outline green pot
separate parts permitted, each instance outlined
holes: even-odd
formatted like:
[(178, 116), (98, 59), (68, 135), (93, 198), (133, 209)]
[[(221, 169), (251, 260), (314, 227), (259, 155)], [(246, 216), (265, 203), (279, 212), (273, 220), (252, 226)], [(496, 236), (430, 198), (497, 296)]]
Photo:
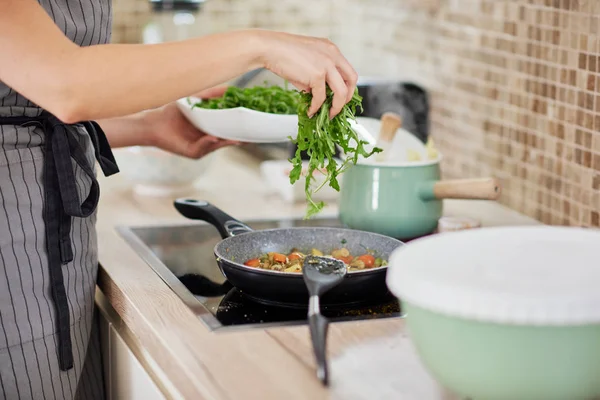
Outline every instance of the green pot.
[(498, 183), (493, 178), (468, 180), (440, 181), (440, 167), (438, 161), (427, 161), (399, 164), (358, 164), (351, 167), (343, 174), (340, 193), (339, 210), (341, 221), (350, 228), (378, 233), (400, 239), (409, 239), (432, 233), (436, 228), (443, 211), (442, 198), (479, 199), (496, 199), (500, 192)]
[(422, 361), (430, 372), (441, 384), (464, 398), (476, 400), (587, 400), (600, 398), (600, 325), (564, 326), (524, 326), (487, 323), (447, 316), (425, 310), (403, 301), (403, 308), (406, 312), (408, 329)]

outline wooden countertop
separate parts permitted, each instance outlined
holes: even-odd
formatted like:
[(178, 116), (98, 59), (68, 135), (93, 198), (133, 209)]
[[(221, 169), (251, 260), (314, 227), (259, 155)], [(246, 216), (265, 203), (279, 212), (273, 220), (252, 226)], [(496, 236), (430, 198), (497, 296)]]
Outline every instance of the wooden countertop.
[[(161, 387), (168, 398), (201, 399), (338, 399), (394, 398), (426, 400), (448, 398), (423, 369), (406, 334), (404, 322), (401, 318), (368, 321), (335, 323), (330, 326), (328, 344), (332, 381), (331, 389), (325, 390), (316, 378), (310, 337), (306, 326), (217, 333), (208, 330), (154, 272), (115, 231), (115, 225), (153, 225), (187, 223), (172, 207), (172, 198), (147, 198), (133, 195), (129, 184), (121, 174), (105, 179), (99, 172), (102, 192), (97, 225), (101, 268), (98, 284), (104, 298), (113, 306), (133, 340), (137, 356), (143, 358), (152, 375), (162, 381)], [(208, 173), (201, 179), (197, 189), (187, 195), (212, 202), (239, 219), (302, 217), (305, 205), (286, 205), (261, 183), (257, 161), (240, 149), (220, 149)], [(483, 225), (530, 225), (538, 222), (492, 202), (455, 200), (445, 202), (445, 215), (464, 215), (480, 219)], [(327, 207), (322, 216), (335, 216), (337, 212), (335, 207)]]

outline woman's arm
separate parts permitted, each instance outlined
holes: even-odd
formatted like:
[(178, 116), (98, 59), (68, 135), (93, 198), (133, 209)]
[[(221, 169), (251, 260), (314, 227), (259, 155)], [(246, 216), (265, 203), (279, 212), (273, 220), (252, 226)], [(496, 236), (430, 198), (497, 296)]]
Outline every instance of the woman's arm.
[(106, 119), (100, 119), (96, 121), (104, 131), (112, 149), (117, 148), (133, 146), (154, 146), (154, 132), (151, 120), (148, 116), (149, 111), (144, 111), (125, 116)]
[(112, 148), (135, 146), (153, 146), (171, 153), (194, 159), (202, 157), (220, 148), (241, 143), (222, 139), (208, 135), (194, 127), (182, 114), (175, 103), (169, 104), (155, 109), (134, 114), (127, 116), (101, 120), (97, 120), (103, 129)]
[[(199, 158), (222, 147), (239, 144), (239, 142), (224, 140), (205, 134), (194, 127), (181, 113), (176, 103), (172, 102), (167, 105), (154, 109), (140, 112), (123, 117), (96, 120), (105, 132), (112, 148), (135, 146), (154, 146), (169, 152), (190, 158)], [(226, 86), (212, 88), (194, 95), (200, 98), (209, 98), (221, 96), (226, 91)]]
[(335, 94), (332, 113), (337, 114), (343, 105), (350, 99), (358, 76), (334, 44), (322, 39), (258, 30), (250, 30), (224, 33), (178, 42), (150, 45), (121, 45), (115, 44), (80, 47), (71, 42), (58, 28), (35, 0), (0, 0), (0, 80), (67, 123), (88, 120), (121, 116), (156, 107), (216, 85), (255, 68), (265, 67), (289, 80), (299, 88), (313, 91), (314, 99), (310, 112), (315, 113), (325, 99), (325, 83), (329, 84)]

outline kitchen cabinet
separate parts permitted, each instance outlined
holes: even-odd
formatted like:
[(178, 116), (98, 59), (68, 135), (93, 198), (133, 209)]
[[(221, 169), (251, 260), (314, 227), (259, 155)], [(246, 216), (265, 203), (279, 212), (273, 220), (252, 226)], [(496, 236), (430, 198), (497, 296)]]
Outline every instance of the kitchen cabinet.
[(128, 345), (116, 327), (122, 325), (114, 319), (114, 315), (101, 310), (100, 315), (100, 323), (101, 345), (103, 354), (106, 392), (106, 400), (163, 400), (167, 399)]

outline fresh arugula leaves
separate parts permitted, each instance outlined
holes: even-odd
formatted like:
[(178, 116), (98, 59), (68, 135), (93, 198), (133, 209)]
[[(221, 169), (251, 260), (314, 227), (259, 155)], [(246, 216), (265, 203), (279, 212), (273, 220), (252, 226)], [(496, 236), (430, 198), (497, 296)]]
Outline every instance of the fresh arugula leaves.
[[(296, 183), (302, 175), (303, 165), (301, 155), (305, 151), (310, 158), (308, 169), (305, 179), (305, 190), (308, 206), (305, 219), (309, 219), (323, 209), (325, 202), (315, 202), (311, 197), (326, 184), (339, 191), (338, 176), (352, 164), (356, 164), (360, 155), (366, 158), (383, 150), (377, 148), (367, 151), (364, 146), (367, 142), (361, 141), (350, 126), (349, 120), (355, 120), (356, 109), (362, 110), (362, 98), (356, 89), (352, 98), (332, 120), (328, 118), (333, 99), (333, 91), (327, 86), (325, 102), (313, 117), (309, 118), (307, 114), (312, 98), (312, 94), (288, 89), (287, 81), (285, 87), (264, 85), (246, 88), (229, 87), (221, 97), (203, 100), (194, 104), (193, 107), (208, 109), (225, 109), (239, 107), (275, 114), (298, 114), (298, 136), (291, 141), (297, 146), (296, 154), (290, 161), (293, 166), (290, 176), (291, 185)], [(322, 185), (314, 189), (311, 184), (315, 179), (312, 173), (324, 170), (325, 179)], [(343, 160), (335, 160), (336, 145), (340, 147), (345, 155)]]
[[(301, 154), (304, 150), (310, 157), (309, 161), (308, 172), (305, 178), (305, 191), (308, 204), (308, 208), (304, 219), (309, 219), (322, 210), (325, 205), (323, 201), (316, 203), (311, 197), (327, 183), (336, 191), (340, 190), (338, 176), (342, 173), (352, 164), (356, 164), (360, 155), (366, 158), (383, 150), (375, 147), (369, 153), (364, 146), (368, 142), (360, 140), (355, 132), (351, 129), (349, 120), (354, 120), (357, 108), (362, 111), (362, 98), (356, 89), (352, 98), (333, 119), (328, 118), (333, 99), (333, 91), (327, 86), (326, 100), (316, 114), (310, 119), (307, 114), (312, 98), (312, 93), (301, 92), (298, 110), (298, 135), (292, 142), (297, 145), (296, 153), (290, 161), (294, 166), (290, 174), (291, 185), (300, 179), (303, 167)], [(326, 168), (326, 178), (322, 185), (313, 190), (310, 183), (314, 180), (313, 171)], [(335, 158), (336, 145), (341, 147), (345, 155), (339, 164)], [(352, 140), (356, 143), (353, 147)]]
[(241, 107), (273, 114), (293, 114), (297, 113), (300, 97), (299, 91), (289, 89), (274, 85), (272, 86), (257, 86), (249, 88), (228, 87), (228, 88), (221, 97), (203, 100), (194, 104), (193, 107), (208, 109), (225, 109)]

